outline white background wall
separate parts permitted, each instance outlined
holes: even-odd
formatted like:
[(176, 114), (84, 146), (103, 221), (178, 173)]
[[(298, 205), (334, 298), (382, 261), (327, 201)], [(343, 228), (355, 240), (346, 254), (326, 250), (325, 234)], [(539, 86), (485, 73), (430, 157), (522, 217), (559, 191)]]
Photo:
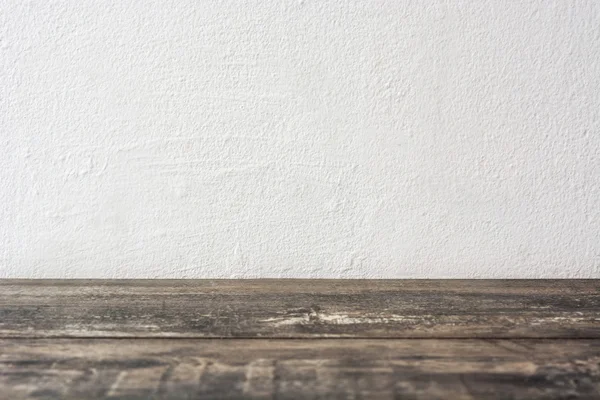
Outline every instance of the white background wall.
[(387, 277), (600, 277), (600, 3), (596, 0), (298, 1), (116, 0), (42, 1), (0, 0), (0, 277)]

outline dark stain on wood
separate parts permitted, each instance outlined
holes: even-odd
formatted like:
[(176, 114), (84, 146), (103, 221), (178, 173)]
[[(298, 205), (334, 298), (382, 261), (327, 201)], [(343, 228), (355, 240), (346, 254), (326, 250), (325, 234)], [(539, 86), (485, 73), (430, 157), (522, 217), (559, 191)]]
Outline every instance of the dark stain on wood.
[(225, 280), (175, 281), (28, 281), (0, 280), (0, 400), (37, 399), (454, 399), (600, 399), (600, 281), (591, 280), (539, 281), (385, 281), (291, 280), (229, 281)]

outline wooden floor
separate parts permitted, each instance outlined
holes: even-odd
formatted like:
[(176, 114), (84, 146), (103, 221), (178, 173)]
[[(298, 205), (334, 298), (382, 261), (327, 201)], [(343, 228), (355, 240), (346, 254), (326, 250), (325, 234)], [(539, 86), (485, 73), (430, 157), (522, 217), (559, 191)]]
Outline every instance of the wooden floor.
[(0, 399), (325, 399), (600, 399), (600, 280), (498, 280), (494, 281), (334, 280), (36, 281), (0, 280)]

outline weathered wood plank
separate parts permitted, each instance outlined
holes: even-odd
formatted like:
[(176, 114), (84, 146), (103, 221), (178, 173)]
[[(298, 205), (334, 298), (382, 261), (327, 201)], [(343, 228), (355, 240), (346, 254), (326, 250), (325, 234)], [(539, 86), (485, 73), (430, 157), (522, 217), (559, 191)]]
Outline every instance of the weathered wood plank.
[(510, 338), (522, 337), (541, 338), (600, 338), (600, 280), (594, 280), (362, 280), (190, 280), (168, 281), (143, 280), (129, 281), (46, 281), (2, 280), (0, 284), (0, 337), (182, 337), (189, 338), (212, 337), (268, 337), (273, 338), (342, 337), (419, 338), (467, 337)]
[(471, 399), (475, 398), (500, 399), (600, 398), (600, 340), (505, 340), (367, 339), (345, 340), (159, 339), (9, 339), (0, 341), (0, 398), (13, 400), (46, 398), (77, 399), (210, 399), (218, 398), (291, 399), (361, 399)]

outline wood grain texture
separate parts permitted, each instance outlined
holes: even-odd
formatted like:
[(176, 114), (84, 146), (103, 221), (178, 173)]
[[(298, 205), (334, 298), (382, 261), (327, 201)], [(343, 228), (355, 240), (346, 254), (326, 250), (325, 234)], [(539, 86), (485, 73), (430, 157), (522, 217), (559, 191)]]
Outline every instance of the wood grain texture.
[(0, 400), (41, 399), (385, 399), (600, 399), (600, 282), (591, 280), (557, 281), (331, 281), (279, 280), (241, 281), (219, 280), (181, 281), (0, 281), (0, 345)]
[(304, 338), (327, 337), (370, 338), (600, 338), (600, 280), (350, 280), (201, 280), (167, 281), (142, 280), (90, 281), (51, 281), (2, 280), (0, 284), (0, 337), (8, 338), (81, 337), (131, 337), (200, 338), (223, 337), (252, 338)]
[(427, 339), (365, 340), (289, 340), (141, 339), (10, 339), (0, 341), (0, 398), (5, 399), (235, 399), (243, 398), (258, 399), (508, 399), (600, 399), (600, 340), (445, 340)]

